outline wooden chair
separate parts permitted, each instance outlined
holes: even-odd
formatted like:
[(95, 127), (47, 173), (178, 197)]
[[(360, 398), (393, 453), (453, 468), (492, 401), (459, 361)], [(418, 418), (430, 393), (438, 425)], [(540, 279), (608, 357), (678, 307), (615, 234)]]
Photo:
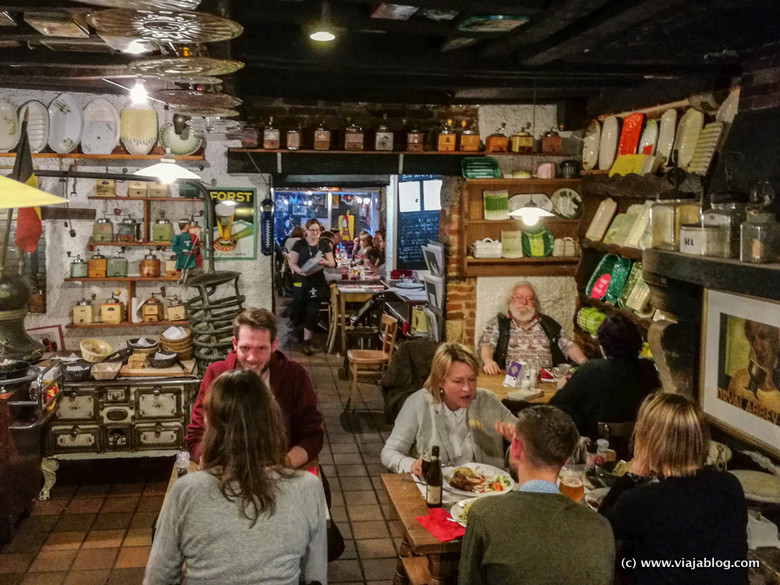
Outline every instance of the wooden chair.
[(633, 451), (631, 441), (633, 434), (635, 422), (598, 422), (598, 437), (608, 439), (610, 443), (610, 447), (616, 451), (617, 459), (630, 460)]
[(390, 361), (394, 352), (398, 326), (398, 321), (389, 315), (383, 314), (381, 320), (380, 335), (382, 346), (380, 350), (365, 350), (355, 349), (347, 351), (347, 357), (351, 382), (349, 396), (345, 409), (349, 409), (353, 398), (357, 393), (358, 376), (363, 375), (375, 375), (386, 367)]

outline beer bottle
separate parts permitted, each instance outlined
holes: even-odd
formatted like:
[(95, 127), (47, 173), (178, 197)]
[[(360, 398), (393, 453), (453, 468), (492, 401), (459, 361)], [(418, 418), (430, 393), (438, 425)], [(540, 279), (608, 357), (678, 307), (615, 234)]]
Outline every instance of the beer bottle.
[(190, 461), (190, 455), (188, 451), (179, 451), (176, 455), (176, 461), (177, 477), (181, 477), (187, 474)]
[(432, 446), (431, 461), (425, 476), (427, 486), (426, 495), (426, 503), (428, 508), (442, 507), (442, 486), (443, 480), (442, 476), (438, 446)]

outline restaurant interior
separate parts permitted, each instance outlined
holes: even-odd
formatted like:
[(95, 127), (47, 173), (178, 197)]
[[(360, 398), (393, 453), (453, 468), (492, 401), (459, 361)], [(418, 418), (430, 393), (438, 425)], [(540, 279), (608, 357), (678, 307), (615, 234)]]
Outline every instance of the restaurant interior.
[[(718, 2), (573, 0), (408, 1), (403, 5), (354, 0), (12, 0), (0, 6), (0, 208), (7, 213), (0, 224), (0, 584), (142, 584), (166, 503), (190, 456), (189, 427), (206, 370), (236, 352), (233, 319), (250, 308), (268, 309), (276, 316), (278, 350), (302, 366), (312, 383), (322, 417), (323, 447), (306, 462), (327, 492), (328, 546), (344, 543), (327, 563), (327, 581), (342, 585), (457, 584), (468, 506), (475, 494), (451, 486), (455, 458), (442, 462), (447, 531), (426, 526), (426, 478), (383, 463), (405, 401), (427, 383), (436, 349), (461, 343), (477, 355), (474, 383), (514, 414), (551, 401), (587, 361), (609, 362), (599, 334), (601, 324), (618, 319), (638, 335), (637, 355), (658, 377), (653, 389), (688, 397), (710, 426), (706, 466), (737, 479), (746, 499), (749, 583), (780, 584), (780, 171), (775, 154), (780, 148), (780, 4), (764, 0)], [(632, 463), (638, 404), (626, 419), (600, 420), (588, 438), (570, 411), (584, 440), (572, 460), (585, 493), (573, 498), (594, 510)], [(531, 288), (536, 312), (559, 325), (540, 358), (512, 346), (482, 351), (519, 285)], [(507, 437), (502, 469), (475, 462), (504, 491), (520, 483)], [(594, 453), (602, 439), (597, 472), (587, 465), (589, 443)], [(468, 433), (487, 432), (470, 419)]]

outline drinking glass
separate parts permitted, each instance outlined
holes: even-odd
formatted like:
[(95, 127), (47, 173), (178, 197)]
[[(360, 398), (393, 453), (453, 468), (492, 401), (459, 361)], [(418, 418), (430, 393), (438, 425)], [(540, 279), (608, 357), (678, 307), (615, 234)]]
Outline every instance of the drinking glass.
[(559, 490), (561, 493), (574, 501), (580, 501), (584, 496), (584, 487), (582, 471), (569, 467), (564, 466), (559, 473)]

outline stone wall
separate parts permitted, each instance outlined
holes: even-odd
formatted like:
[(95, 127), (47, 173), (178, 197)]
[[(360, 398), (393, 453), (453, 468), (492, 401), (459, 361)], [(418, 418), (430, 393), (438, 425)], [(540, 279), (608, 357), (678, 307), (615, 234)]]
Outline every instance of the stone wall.
[(755, 110), (780, 107), (780, 43), (775, 43), (753, 53), (744, 64), (739, 109), (740, 111)]

